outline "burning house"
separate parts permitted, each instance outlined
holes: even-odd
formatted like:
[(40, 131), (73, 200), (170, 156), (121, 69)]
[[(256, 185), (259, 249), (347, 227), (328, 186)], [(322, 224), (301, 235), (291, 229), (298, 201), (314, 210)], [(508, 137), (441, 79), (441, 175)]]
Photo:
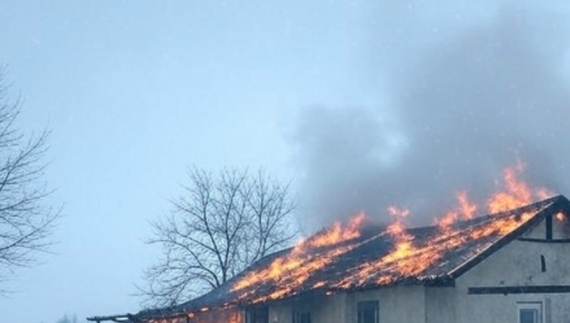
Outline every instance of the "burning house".
[(337, 224), (312, 236), (294, 247), (265, 257), (220, 287), (188, 302), (167, 308), (142, 311), (136, 314), (88, 318), (98, 323), (108, 320), (119, 322), (171, 322), (176, 323), (197, 322), (267, 323), (271, 322), (316, 323), (324, 322), (377, 323), (405, 322), (414, 323), (454, 323), (479, 321), (533, 323), (570, 322), (570, 201), (563, 196), (547, 198), (535, 203), (528, 203), (529, 195), (499, 194), (489, 201), (489, 215), (474, 217), (475, 208), (463, 195), (459, 195), (459, 207), (432, 226), (407, 229), (403, 225), (402, 217), (408, 212), (394, 207), (389, 210), (397, 219), (389, 226), (371, 225), (360, 215), (345, 225)]

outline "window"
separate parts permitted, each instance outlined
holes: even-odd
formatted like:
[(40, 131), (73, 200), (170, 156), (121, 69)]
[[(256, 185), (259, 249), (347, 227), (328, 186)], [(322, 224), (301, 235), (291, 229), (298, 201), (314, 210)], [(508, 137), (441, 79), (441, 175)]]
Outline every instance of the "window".
[(542, 323), (542, 302), (528, 302), (523, 303), (517, 303), (518, 311), (518, 323)]
[(268, 308), (266, 307), (262, 307), (258, 308), (251, 308), (246, 310), (246, 323), (268, 323), (269, 321)]
[(292, 322), (295, 323), (311, 323), (311, 317), (310, 312), (293, 312), (293, 318)]
[(379, 323), (379, 305), (378, 301), (364, 301), (362, 302), (358, 302), (357, 307), (357, 323)]

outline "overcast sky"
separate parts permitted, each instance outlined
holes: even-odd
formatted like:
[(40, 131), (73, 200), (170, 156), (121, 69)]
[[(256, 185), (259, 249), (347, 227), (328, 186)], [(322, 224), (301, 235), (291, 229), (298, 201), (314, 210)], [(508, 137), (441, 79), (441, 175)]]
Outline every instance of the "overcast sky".
[(562, 193), (570, 191), (566, 139), (570, 107), (568, 42), (570, 6), (561, 0), (533, 6), (531, 1), (481, 1), (459, 4), (455, 1), (216, 1), (29, 1), (7, 0), (0, 2), (0, 64), (8, 64), (7, 75), (14, 99), (21, 93), (25, 100), (19, 126), (28, 133), (52, 129), (46, 179), (55, 191), (48, 203), (64, 206), (64, 216), (55, 234), (54, 254), (42, 256), (43, 265), (20, 271), (5, 287), (14, 292), (0, 299), (2, 322), (52, 323), (68, 312), (83, 317), (139, 311), (140, 299), (132, 296), (143, 271), (157, 256), (157, 251), (142, 242), (150, 233), (148, 221), (169, 211), (167, 199), (178, 196), (188, 165), (215, 170), (225, 166), (262, 167), (283, 181), (292, 178), (301, 204), (296, 216), (315, 228), (363, 209), (378, 217), (387, 203), (392, 202), (422, 209), (430, 217), (451, 200), (456, 189), (472, 190), (477, 198), (492, 190), (502, 168), (520, 158), (528, 164), (528, 180)]

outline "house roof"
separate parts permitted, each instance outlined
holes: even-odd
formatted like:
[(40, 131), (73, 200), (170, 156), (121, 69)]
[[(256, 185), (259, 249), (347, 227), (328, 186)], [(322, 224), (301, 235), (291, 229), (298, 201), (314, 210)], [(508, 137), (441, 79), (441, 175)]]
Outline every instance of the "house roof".
[[(186, 303), (164, 309), (142, 311), (134, 316), (139, 319), (177, 316), (219, 307), (248, 306), (300, 296), (310, 293), (322, 294), (369, 289), (405, 284), (416, 284), (436, 286), (452, 286), (455, 279), (511, 241), (519, 237), (530, 230), (545, 218), (560, 212), (570, 214), (570, 201), (561, 195), (523, 207), (497, 214), (478, 217), (470, 220), (457, 222), (450, 227), (429, 226), (404, 230), (407, 244), (387, 233), (386, 227), (370, 226), (363, 229), (358, 237), (336, 244), (307, 249), (300, 252), (293, 248), (284, 250), (265, 257), (220, 287)], [(404, 245), (408, 247), (407, 253), (395, 256), (394, 250)], [(267, 275), (271, 268), (283, 270), (280, 275)], [(298, 261), (300, 265), (282, 265), (288, 262)]]

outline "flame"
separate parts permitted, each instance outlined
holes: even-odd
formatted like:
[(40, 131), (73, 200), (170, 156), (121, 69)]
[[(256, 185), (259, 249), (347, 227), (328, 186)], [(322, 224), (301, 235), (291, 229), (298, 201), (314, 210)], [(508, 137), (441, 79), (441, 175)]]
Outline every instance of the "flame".
[[(452, 227), (459, 219), (463, 220), (472, 219), (477, 209), (477, 205), (470, 201), (466, 192), (460, 191), (456, 196), (458, 203), (458, 207), (448, 213), (438, 222), (439, 234), (429, 239), (421, 245), (414, 245), (413, 237), (404, 226), (402, 219), (409, 215), (409, 210), (392, 207), (388, 208), (388, 213), (396, 218), (394, 222), (387, 227), (386, 232), (391, 235), (394, 245), (391, 251), (375, 262), (362, 264), (335, 286), (344, 289), (365, 284), (375, 272), (384, 271), (389, 273), (378, 278), (375, 283), (382, 284), (387, 284), (404, 277), (415, 277), (429, 268), (447, 252), (463, 245), (469, 240), (476, 240), (495, 235), (502, 237), (515, 229), (532, 217), (533, 213), (528, 212), (518, 216), (513, 215), (492, 221), (471, 231), (468, 235)], [(506, 168), (503, 174), (503, 180), (505, 184), (505, 191), (496, 192), (488, 201), (487, 209), (492, 213), (504, 211), (524, 206), (532, 203), (534, 197), (543, 199), (553, 194), (544, 189), (539, 189), (533, 192), (526, 183), (518, 177), (524, 168), (521, 162), (514, 166)]]
[(391, 254), (388, 255), (388, 259), (385, 261), (394, 261), (402, 258), (408, 255), (413, 252), (414, 247), (412, 245), (413, 236), (406, 232), (406, 228), (403, 220), (408, 217), (410, 212), (408, 209), (400, 208), (394, 206), (390, 206), (387, 210), (389, 215), (396, 219), (387, 227), (386, 232), (392, 237), (395, 242), (396, 246)]
[(487, 208), (490, 213), (497, 213), (517, 208), (532, 203), (533, 197), (537, 197), (539, 199), (545, 199), (553, 194), (545, 188), (539, 188), (533, 191), (530, 186), (518, 177), (523, 172), (525, 167), (522, 162), (518, 161), (514, 166), (508, 167), (504, 170), (503, 175), (505, 189), (496, 193), (489, 199)]
[[(317, 255), (309, 252), (316, 248), (323, 248), (340, 244), (340, 243), (360, 237), (360, 228), (364, 222), (365, 216), (363, 212), (356, 216), (345, 226), (337, 222), (327, 230), (301, 242), (294, 247), (291, 252), (283, 257), (275, 259), (268, 267), (252, 271), (232, 287), (232, 291), (240, 291), (264, 282), (275, 282), (279, 281), (281, 288), (265, 297), (256, 298), (254, 302), (258, 302), (267, 299), (277, 299), (289, 293), (302, 284), (310, 277), (313, 272), (325, 267), (339, 256), (351, 250), (354, 246), (341, 246), (323, 251), (323, 253)], [(250, 291), (242, 294), (240, 298), (251, 297), (254, 293)], [(322, 286), (318, 282), (314, 288)]]
[(309, 239), (298, 245), (298, 246), (302, 248), (313, 247), (320, 247), (327, 246), (339, 243), (345, 241), (354, 239), (360, 237), (360, 229), (363, 223), (365, 218), (365, 214), (361, 212), (356, 216), (350, 220), (346, 228), (343, 228), (341, 222), (335, 222), (331, 228), (323, 233), (324, 234), (317, 235)]
[[(444, 257), (447, 252), (460, 249), (470, 242), (480, 243), (479, 252), (514, 230), (533, 216), (533, 211), (522, 214), (505, 214), (483, 220), (465, 230), (457, 226), (459, 220), (473, 219), (477, 210), (486, 209), (492, 214), (509, 210), (530, 204), (537, 199), (543, 200), (553, 194), (545, 189), (533, 189), (520, 178), (525, 166), (519, 162), (512, 166), (506, 168), (503, 173), (503, 190), (499, 190), (488, 199), (486, 205), (482, 207), (472, 202), (466, 191), (460, 191), (456, 194), (457, 206), (443, 216), (431, 230), (429, 235), (417, 240), (405, 223), (410, 214), (409, 209), (392, 206), (388, 208), (387, 212), (393, 220), (384, 230), (371, 237), (361, 238), (361, 229), (365, 220), (364, 213), (359, 214), (347, 224), (336, 222), (329, 229), (319, 233), (299, 243), (287, 253), (274, 259), (267, 265), (251, 271), (232, 286), (231, 291), (237, 295), (237, 301), (245, 301), (253, 303), (279, 299), (294, 295), (302, 288), (311, 289), (327, 288), (326, 295), (332, 293), (331, 289), (346, 289), (365, 286), (369, 284), (387, 284), (403, 279), (421, 279), (427, 270)], [(313, 274), (334, 263), (337, 258), (357, 247), (375, 239), (391, 242), (389, 252), (381, 252), (382, 256), (375, 260), (359, 264), (344, 273), (334, 282), (319, 280), (306, 287), (305, 284)]]
[(458, 207), (450, 211), (440, 220), (435, 223), (444, 230), (448, 228), (454, 223), (459, 220), (467, 220), (473, 218), (477, 209), (477, 205), (470, 201), (467, 192), (463, 191), (459, 191), (456, 195), (456, 198), (458, 202)]
[(240, 313), (238, 312), (234, 313), (234, 314), (230, 316), (230, 320), (229, 323), (240, 323), (242, 322)]

